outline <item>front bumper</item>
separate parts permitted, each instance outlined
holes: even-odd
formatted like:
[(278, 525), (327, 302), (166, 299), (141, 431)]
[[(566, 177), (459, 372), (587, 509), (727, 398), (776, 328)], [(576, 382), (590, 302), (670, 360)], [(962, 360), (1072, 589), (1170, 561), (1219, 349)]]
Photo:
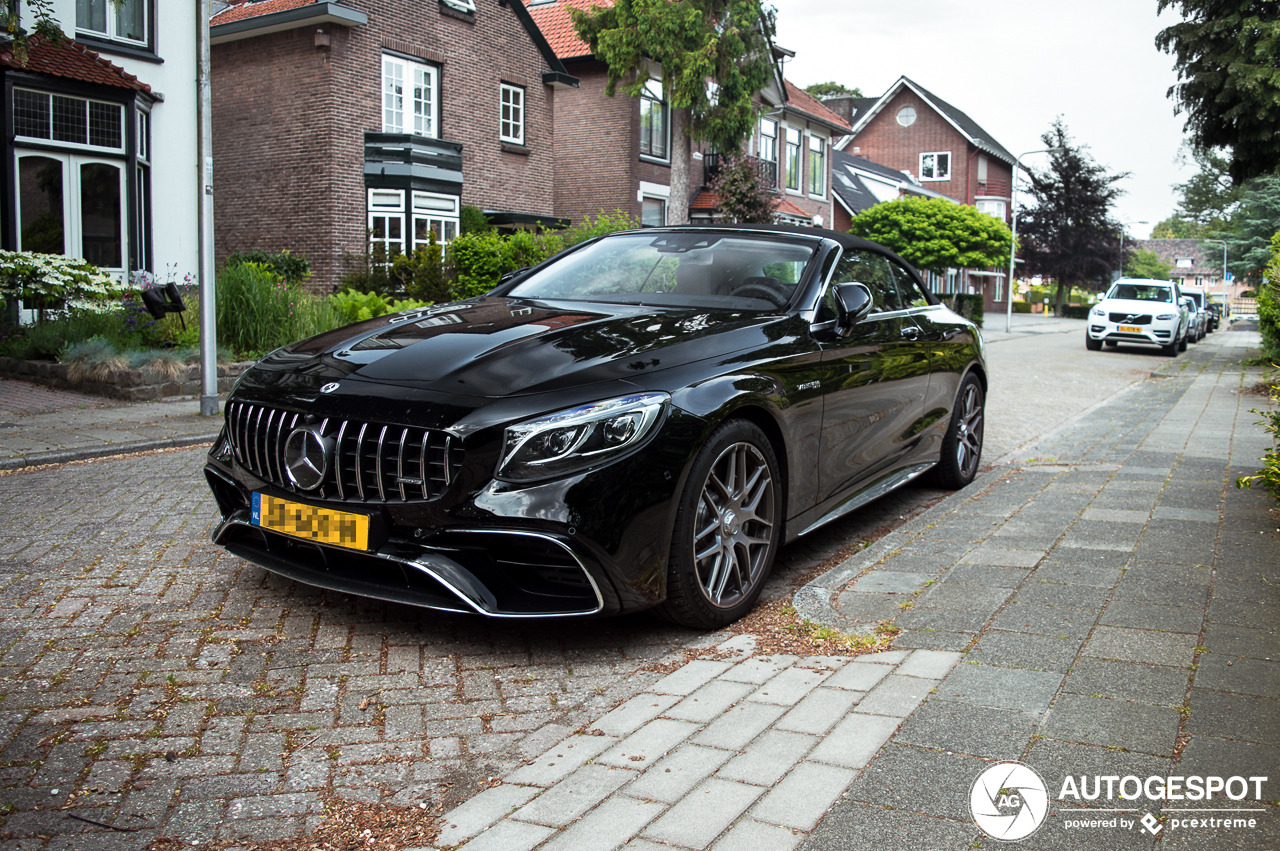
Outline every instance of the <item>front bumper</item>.
[(1087, 332), (1092, 340), (1116, 343), (1132, 343), (1165, 346), (1177, 340), (1174, 334), (1177, 327), (1176, 322), (1162, 322), (1155, 320), (1135, 325), (1113, 322), (1090, 315), (1088, 319)]

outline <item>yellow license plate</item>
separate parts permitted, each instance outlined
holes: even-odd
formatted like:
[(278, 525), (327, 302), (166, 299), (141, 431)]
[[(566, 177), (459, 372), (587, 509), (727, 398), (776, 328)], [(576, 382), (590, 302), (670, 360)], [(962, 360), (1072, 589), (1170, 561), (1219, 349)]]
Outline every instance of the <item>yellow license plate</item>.
[(1138, 326), (1128, 326), (1122, 325), (1118, 327), (1119, 332), (1141, 333), (1142, 329)]
[(359, 550), (368, 550), (370, 520), (369, 516), (320, 508), (273, 497), (255, 492), (252, 496), (251, 524), (279, 533), (319, 543)]

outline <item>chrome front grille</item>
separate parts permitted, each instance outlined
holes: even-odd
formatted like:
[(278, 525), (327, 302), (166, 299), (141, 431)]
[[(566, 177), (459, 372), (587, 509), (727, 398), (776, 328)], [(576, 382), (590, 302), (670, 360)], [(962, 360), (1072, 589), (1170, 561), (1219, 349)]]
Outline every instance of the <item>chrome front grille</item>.
[[(432, 501), (440, 497), (456, 476), (462, 464), (463, 452), (447, 432), (410, 426), (389, 425), (336, 418), (319, 419), (298, 413), (235, 401), (227, 403), (226, 428), (238, 463), (271, 484), (318, 498), (360, 503), (394, 503)], [(299, 425), (318, 423), (320, 433), (334, 441), (324, 481), (318, 488), (304, 492), (290, 481), (285, 467), (284, 444), (291, 431)]]
[(1130, 318), (1130, 314), (1114, 312), (1109, 314), (1109, 320), (1114, 323), (1130, 325), (1149, 325), (1152, 321), (1152, 316), (1148, 314), (1144, 315), (1136, 315)]

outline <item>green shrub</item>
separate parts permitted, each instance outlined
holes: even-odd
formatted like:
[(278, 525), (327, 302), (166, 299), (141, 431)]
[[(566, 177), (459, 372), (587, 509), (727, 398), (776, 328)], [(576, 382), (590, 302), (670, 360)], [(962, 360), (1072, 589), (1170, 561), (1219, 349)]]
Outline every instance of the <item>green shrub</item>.
[(112, 311), (129, 287), (86, 261), (61, 255), (6, 251), (0, 250), (0, 301), (9, 298), (21, 298), (27, 306), (40, 310), (65, 309), (95, 312)]
[(248, 249), (243, 251), (233, 253), (227, 257), (226, 265), (236, 265), (244, 263), (254, 263), (269, 269), (290, 284), (300, 284), (310, 276), (310, 261), (302, 254), (293, 254), (287, 249), (273, 253), (258, 249)]
[(1072, 305), (1068, 304), (1063, 306), (1063, 314), (1065, 318), (1080, 319), (1087, 319), (1090, 308), (1088, 305)]
[(345, 324), (355, 323), (388, 314), (425, 306), (429, 306), (432, 302), (412, 300), (387, 301), (384, 297), (376, 293), (363, 293), (351, 290), (344, 290), (329, 297), (330, 302)]
[(336, 327), (342, 323), (340, 314), (329, 300), (306, 292), (296, 285), (289, 284), (262, 264), (245, 262), (223, 266), (217, 281), (217, 332), (219, 342), (240, 353), (264, 352)]
[(1030, 302), (1022, 301), (1015, 301), (1013, 304), (1013, 312), (1021, 314), (1030, 314), (1032, 311), (1032, 306)]
[(462, 205), (460, 212), (460, 233), (465, 234), (488, 231), (494, 229), (481, 209), (470, 205)]
[(128, 324), (128, 316), (124, 310), (97, 312), (72, 310), (47, 321), (9, 330), (0, 346), (0, 354), (20, 359), (35, 360), (62, 360), (68, 346), (98, 337), (120, 352), (145, 347), (145, 343), (137, 328)]
[(1264, 356), (1273, 363), (1280, 362), (1280, 232), (1271, 238), (1271, 259), (1264, 271), (1263, 282), (1258, 291), (1258, 306), (1259, 328)]
[(1280, 502), (1280, 385), (1272, 385), (1270, 392), (1271, 410), (1265, 411), (1251, 408), (1251, 412), (1263, 417), (1258, 422), (1272, 435), (1273, 441), (1272, 447), (1262, 457), (1263, 467), (1257, 474), (1239, 477), (1236, 482), (1238, 488), (1250, 488), (1255, 481), (1261, 483)]

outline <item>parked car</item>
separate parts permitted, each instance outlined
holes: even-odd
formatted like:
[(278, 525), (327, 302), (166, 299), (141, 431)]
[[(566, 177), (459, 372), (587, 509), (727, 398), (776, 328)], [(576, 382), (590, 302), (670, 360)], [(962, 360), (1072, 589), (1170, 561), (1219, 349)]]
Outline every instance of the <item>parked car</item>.
[(1202, 287), (1192, 286), (1181, 286), (1180, 290), (1184, 297), (1190, 298), (1193, 303), (1197, 315), (1194, 321), (1198, 331), (1193, 336), (1196, 341), (1202, 340), (1211, 331), (1209, 307), (1207, 297)]
[(206, 475), (222, 516), (212, 538), (229, 551), (272, 572), (322, 588), (431, 608), (505, 617), (584, 616), (653, 608), (675, 622), (705, 629), (729, 623), (752, 608), (780, 546), (929, 471), (944, 487), (961, 488), (975, 478), (982, 451), (987, 374), (980, 332), (930, 295), (916, 274), (890, 250), (848, 235), (812, 228), (739, 225), (630, 231), (590, 241), (513, 278), (484, 297), (374, 319), (281, 348), (243, 374), (226, 404), (225, 427), (207, 456)]
[(1198, 311), (1194, 300), (1188, 296), (1184, 295), (1181, 300), (1188, 313), (1188, 330), (1187, 337), (1189, 342), (1199, 342), (1206, 333), (1204, 329), (1205, 325), (1204, 316)]
[(1190, 331), (1190, 311), (1183, 301), (1178, 285), (1170, 281), (1122, 278), (1114, 283), (1100, 302), (1090, 310), (1086, 330), (1086, 347), (1090, 350), (1100, 350), (1104, 344), (1114, 346), (1120, 343), (1131, 343), (1160, 346), (1167, 355), (1176, 356), (1178, 352), (1186, 350)]
[(1207, 308), (1209, 316), (1209, 331), (1212, 332), (1216, 330), (1220, 327), (1222, 315), (1222, 309), (1221, 305), (1214, 303), (1210, 303)]

